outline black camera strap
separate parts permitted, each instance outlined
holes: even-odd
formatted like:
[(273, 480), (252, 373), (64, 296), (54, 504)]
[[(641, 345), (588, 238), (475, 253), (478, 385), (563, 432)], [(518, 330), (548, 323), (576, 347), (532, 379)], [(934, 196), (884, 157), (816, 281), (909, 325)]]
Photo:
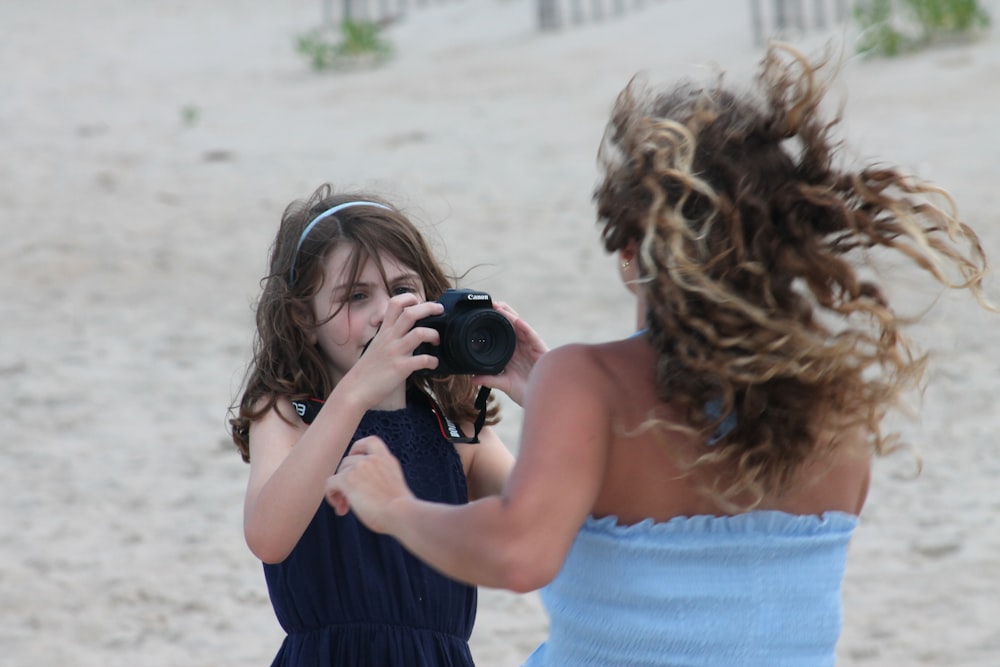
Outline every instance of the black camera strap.
[(318, 414), (324, 403), (323, 400), (316, 398), (310, 398), (306, 400), (292, 400), (291, 402), (296, 412), (305, 424), (311, 424)]
[(438, 419), (439, 426), (444, 437), (453, 443), (470, 444), (479, 444), (479, 435), (485, 423), (487, 408), (487, 402), (491, 391), (490, 387), (481, 386), (474, 404), (478, 412), (474, 425), (474, 431), (471, 437), (464, 434), (457, 424), (447, 417), (433, 399), (429, 395), (427, 398), (435, 415)]

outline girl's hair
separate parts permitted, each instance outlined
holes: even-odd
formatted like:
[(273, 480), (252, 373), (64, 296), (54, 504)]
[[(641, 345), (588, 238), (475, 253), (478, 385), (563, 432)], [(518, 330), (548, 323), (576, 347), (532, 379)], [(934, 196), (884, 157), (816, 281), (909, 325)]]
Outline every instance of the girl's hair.
[[(405, 215), (377, 196), (365, 193), (334, 194), (331, 185), (323, 184), (305, 201), (294, 201), (285, 209), (270, 256), (269, 272), (262, 281), (262, 291), (256, 309), (256, 330), (252, 359), (238, 406), (230, 408), (237, 415), (230, 419), (232, 439), (245, 461), (249, 461), (249, 425), (274, 407), (279, 397), (295, 400), (327, 397), (335, 386), (318, 346), (309, 343), (308, 333), (323, 323), (315, 319), (311, 300), (322, 286), (325, 258), (341, 243), (353, 248), (346, 270), (351, 282), (356, 281), (367, 260), (373, 260), (386, 280), (381, 261), (388, 256), (416, 272), (422, 282), (427, 300), (436, 300), (453, 282), (434, 257), (422, 234)], [(473, 421), (479, 414), (475, 408), (476, 388), (467, 376), (436, 378), (414, 375), (407, 382), (410, 389), (417, 388), (433, 396), (447, 416), (457, 422)], [(320, 214), (337, 205), (357, 200), (387, 206), (349, 206), (320, 221), (299, 244), (304, 228)], [(495, 424), (498, 418), (498, 405), (494, 401), (487, 413), (487, 424)]]
[(611, 253), (636, 243), (640, 287), (646, 295), (651, 340), (660, 353), (655, 381), (660, 398), (679, 409), (685, 423), (680, 425), (654, 419), (651, 424), (704, 437), (725, 423), (734, 427), (691, 463), (691, 468), (712, 464), (727, 470), (710, 488), (718, 500), (750, 508), (789, 482), (804, 462), (837, 446), (820, 434), (863, 426), (877, 455), (889, 452), (899, 436), (882, 432), (882, 419), (906, 390), (920, 386), (926, 358), (900, 330), (908, 322), (894, 312), (871, 269), (875, 253), (894, 250), (949, 288), (969, 288), (984, 307), (981, 285), (988, 264), (976, 233), (956, 218), (954, 203), (947, 193), (891, 167), (871, 164), (853, 172), (834, 165), (839, 146), (829, 136), (841, 118), (823, 119), (820, 108), (826, 87), (817, 75), (829, 61), (813, 65), (789, 46), (771, 45), (756, 81), (758, 93), (735, 94), (719, 81), (705, 88), (687, 82), (659, 95), (632, 81), (618, 98), (597, 157), (605, 175), (594, 193), (604, 246)]

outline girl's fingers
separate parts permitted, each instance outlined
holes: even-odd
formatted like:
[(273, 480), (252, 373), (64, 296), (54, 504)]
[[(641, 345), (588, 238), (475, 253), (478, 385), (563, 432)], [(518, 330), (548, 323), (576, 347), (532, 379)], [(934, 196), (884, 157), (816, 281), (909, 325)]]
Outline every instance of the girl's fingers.
[(421, 302), (415, 294), (408, 293), (392, 297), (389, 301), (384, 319), (383, 326), (394, 326), (399, 325), (402, 329), (401, 333), (411, 330), (418, 320), (443, 313), (443, 307), (440, 303), (433, 301), (425, 301)]

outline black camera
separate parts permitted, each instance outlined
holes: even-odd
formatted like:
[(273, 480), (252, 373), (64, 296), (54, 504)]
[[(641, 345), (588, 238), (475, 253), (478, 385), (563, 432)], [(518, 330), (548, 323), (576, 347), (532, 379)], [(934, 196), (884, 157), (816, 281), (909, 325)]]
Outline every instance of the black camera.
[(464, 374), (495, 375), (502, 371), (513, 355), (515, 349), (516, 337), (513, 327), (504, 315), (494, 311), (490, 294), (468, 289), (446, 289), (437, 301), (445, 307), (441, 315), (427, 317), (418, 321), (415, 326), (432, 328), (440, 333), (440, 344), (436, 346), (425, 343), (418, 346), (413, 354), (428, 354), (439, 358), (438, 367), (421, 373), (437, 376)]

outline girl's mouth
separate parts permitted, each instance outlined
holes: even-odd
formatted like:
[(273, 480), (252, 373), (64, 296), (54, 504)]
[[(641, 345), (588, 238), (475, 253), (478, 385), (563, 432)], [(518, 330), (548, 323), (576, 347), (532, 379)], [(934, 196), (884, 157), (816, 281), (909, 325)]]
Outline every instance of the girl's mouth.
[(375, 336), (377, 335), (380, 330), (380, 325), (379, 327), (376, 331), (375, 335), (372, 336), (364, 345), (360, 356), (363, 356), (366, 351), (373, 341)]

